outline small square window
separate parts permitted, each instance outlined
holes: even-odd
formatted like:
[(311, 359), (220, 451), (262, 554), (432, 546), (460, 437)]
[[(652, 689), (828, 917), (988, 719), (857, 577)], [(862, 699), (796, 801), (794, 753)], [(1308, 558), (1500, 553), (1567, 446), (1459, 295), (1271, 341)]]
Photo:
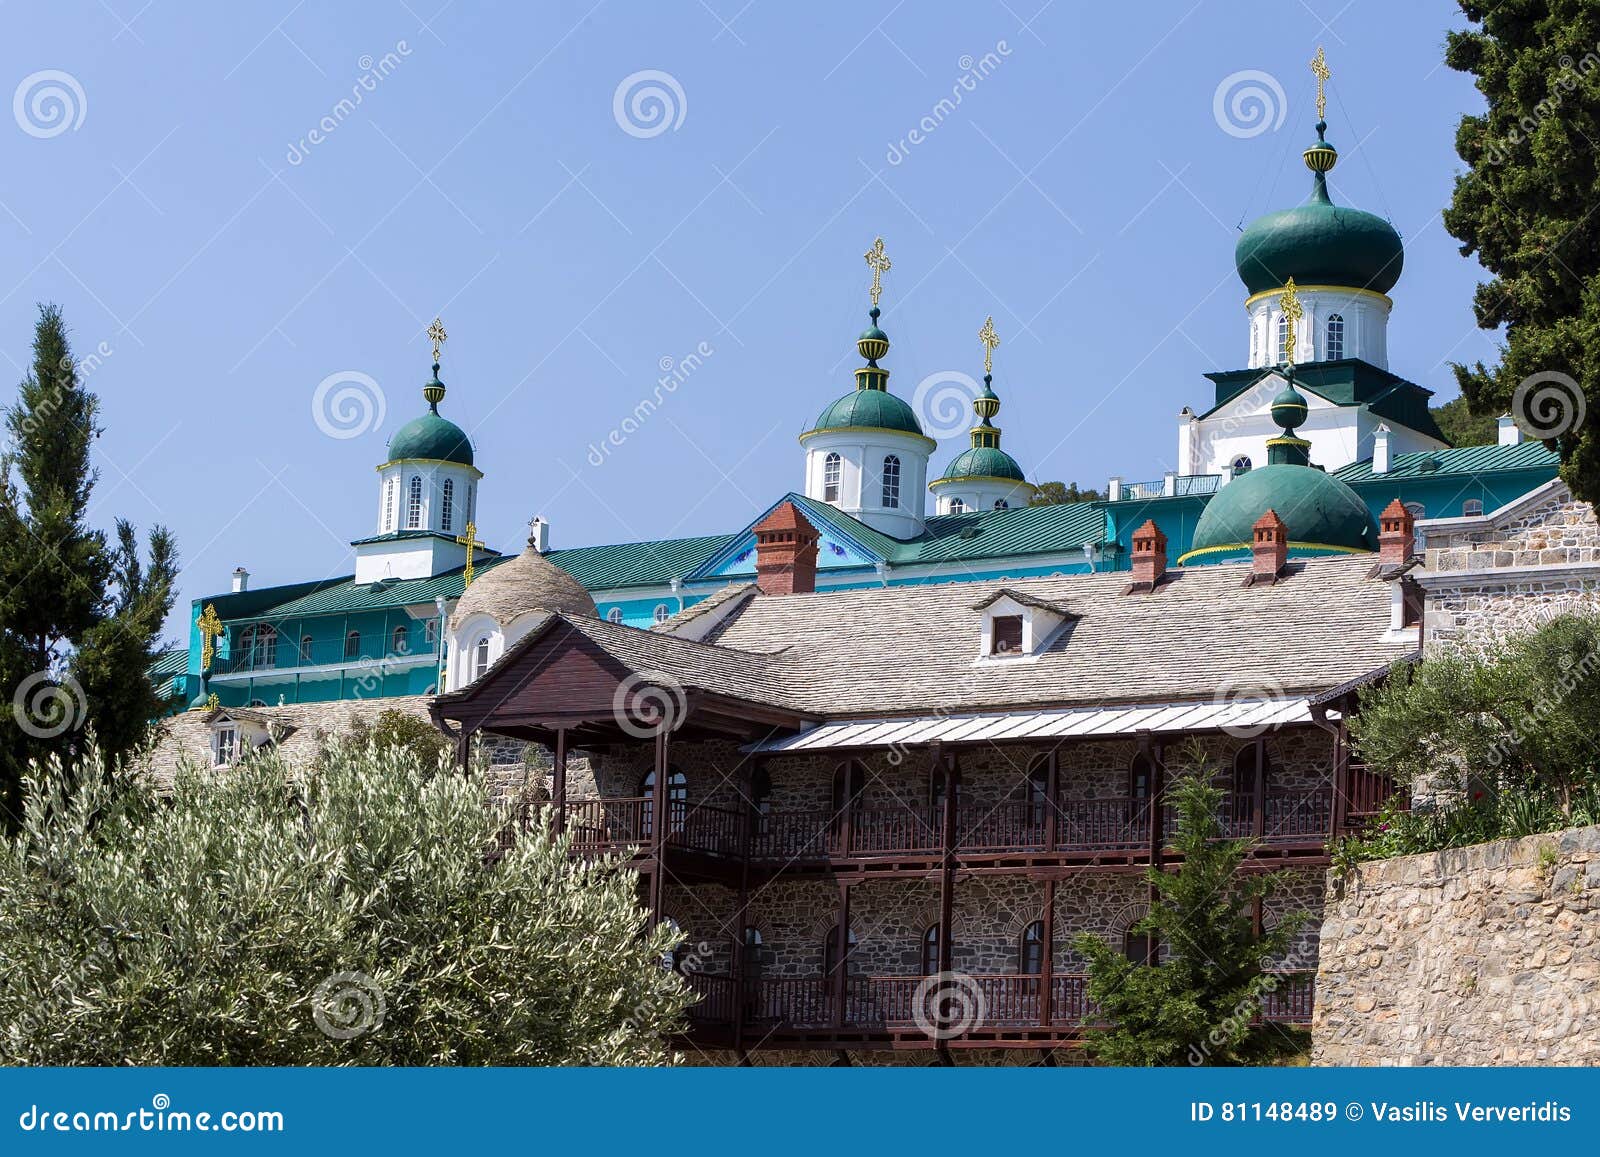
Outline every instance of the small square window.
[(1018, 614), (1008, 616), (996, 616), (992, 622), (992, 646), (991, 653), (995, 655), (1015, 655), (1021, 653), (1023, 637), (1023, 618)]
[(216, 736), (215, 765), (219, 767), (232, 766), (238, 754), (238, 732), (236, 727), (230, 726), (224, 726), (217, 729)]

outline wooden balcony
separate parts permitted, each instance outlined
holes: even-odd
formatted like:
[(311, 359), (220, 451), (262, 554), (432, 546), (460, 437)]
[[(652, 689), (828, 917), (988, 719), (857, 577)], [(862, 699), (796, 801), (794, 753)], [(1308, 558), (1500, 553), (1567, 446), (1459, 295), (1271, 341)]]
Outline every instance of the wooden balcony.
[[(944, 991), (957, 991), (962, 998), (950, 1007), (951, 1022), (935, 1023), (938, 1002), (926, 999), (928, 978), (920, 976), (851, 976), (845, 981), (842, 1008), (837, 977), (759, 978), (742, 984), (729, 976), (694, 973), (684, 978), (701, 999), (689, 1010), (690, 1036), (713, 1046), (736, 1038), (755, 1048), (819, 1048), (838, 1047), (907, 1048), (1038, 1047), (1042, 1044), (1069, 1044), (1080, 1040), (1085, 1029), (1105, 1026), (1087, 995), (1087, 977), (1080, 973), (1056, 973), (1050, 977), (1016, 974), (965, 976)], [(1252, 1019), (1296, 1027), (1309, 1025), (1314, 1001), (1314, 972), (1285, 971)]]
[[(666, 810), (664, 853), (747, 864), (760, 871), (920, 869), (940, 862), (945, 855), (939, 818), (932, 810), (897, 806), (785, 812), (745, 816), (732, 809), (672, 800)], [(1177, 827), (1173, 810), (1144, 799), (1116, 798), (1084, 799), (1061, 798), (1053, 807), (1043, 802), (962, 803), (956, 810), (954, 852), (959, 865), (975, 871), (1020, 866), (1081, 865), (1138, 866), (1149, 863), (1152, 848), (1165, 849)], [(1226, 796), (1218, 815), (1225, 838), (1254, 838), (1257, 859), (1322, 857), (1333, 829), (1333, 796), (1328, 788), (1316, 788)], [(653, 818), (649, 797), (568, 800), (565, 806), (565, 826), (580, 854), (653, 848)]]

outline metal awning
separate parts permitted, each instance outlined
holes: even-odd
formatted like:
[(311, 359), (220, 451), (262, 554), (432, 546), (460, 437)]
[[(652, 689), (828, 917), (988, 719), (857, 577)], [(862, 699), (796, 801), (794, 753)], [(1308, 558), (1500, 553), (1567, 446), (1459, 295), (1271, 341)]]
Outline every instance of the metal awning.
[(1224, 731), (1250, 736), (1281, 726), (1314, 722), (1307, 697), (1300, 697), (1072, 708), (1032, 712), (951, 713), (926, 716), (851, 720), (822, 724), (795, 735), (746, 747), (749, 752), (780, 753), (836, 749), (924, 746), (934, 743), (1009, 742), (1063, 738)]

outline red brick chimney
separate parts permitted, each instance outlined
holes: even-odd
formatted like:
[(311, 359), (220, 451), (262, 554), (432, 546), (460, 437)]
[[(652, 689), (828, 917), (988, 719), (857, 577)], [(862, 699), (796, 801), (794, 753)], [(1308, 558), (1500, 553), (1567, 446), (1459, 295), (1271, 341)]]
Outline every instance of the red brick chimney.
[(1270, 584), (1276, 580), (1287, 560), (1287, 527), (1274, 510), (1268, 509), (1253, 526), (1253, 568), (1248, 584)]
[(1132, 536), (1132, 581), (1126, 593), (1147, 592), (1153, 590), (1164, 576), (1167, 563), (1167, 538), (1151, 518), (1144, 523)]
[(757, 559), (756, 563), (757, 585), (762, 593), (768, 595), (785, 595), (814, 592), (815, 588), (819, 534), (792, 502), (784, 502), (755, 528)]
[(1381, 567), (1402, 566), (1411, 558), (1414, 548), (1414, 514), (1396, 497), (1385, 507), (1380, 516), (1379, 553), (1379, 563)]

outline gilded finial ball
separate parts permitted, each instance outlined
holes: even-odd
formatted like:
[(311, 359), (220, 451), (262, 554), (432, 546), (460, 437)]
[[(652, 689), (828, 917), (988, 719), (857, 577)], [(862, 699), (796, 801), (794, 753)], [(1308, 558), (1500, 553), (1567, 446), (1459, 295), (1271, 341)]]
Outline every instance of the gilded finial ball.
[(975, 398), (973, 405), (975, 413), (986, 423), (996, 415), (1000, 408), (1000, 399), (991, 389), (992, 375), (986, 375), (984, 379), (984, 391)]
[(1291, 431), (1304, 423), (1308, 410), (1306, 399), (1291, 385), (1289, 385), (1275, 397), (1270, 410), (1273, 422), (1287, 431)]
[(1325, 141), (1319, 140), (1307, 148), (1303, 153), (1304, 162), (1311, 171), (1325, 174), (1335, 167), (1338, 157), (1336, 148)]
[(890, 347), (888, 336), (876, 325), (881, 311), (875, 306), (870, 312), (872, 323), (860, 336), (857, 341), (857, 347), (861, 356), (869, 362), (875, 362), (886, 355)]

